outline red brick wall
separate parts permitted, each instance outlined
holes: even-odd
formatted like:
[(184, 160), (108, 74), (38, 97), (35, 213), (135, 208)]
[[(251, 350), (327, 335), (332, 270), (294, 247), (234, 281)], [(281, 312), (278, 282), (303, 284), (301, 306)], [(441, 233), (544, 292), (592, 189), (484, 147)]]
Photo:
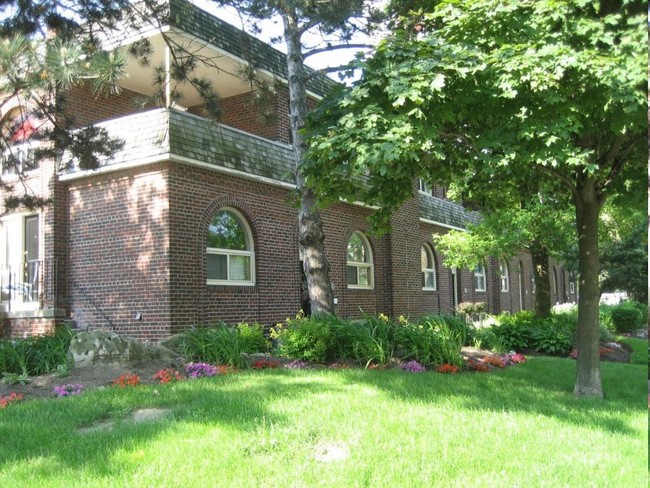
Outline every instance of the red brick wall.
[[(110, 323), (103, 317), (98, 308), (111, 320), (117, 332), (142, 338), (158, 340), (169, 335), (169, 262), (167, 170), (164, 164), (117, 174), (100, 175), (69, 184), (68, 266), (68, 288), (69, 310), (77, 326), (110, 329)], [(142, 321), (135, 320), (135, 313), (142, 313)]]
[(9, 319), (8, 318), (0, 319), (0, 337), (9, 338), (23, 338), (32, 336), (41, 335), (53, 332), (58, 322), (57, 319), (49, 318), (26, 317)]
[[(253, 96), (251, 92), (224, 98), (219, 101), (221, 109), (221, 123), (240, 130), (275, 141), (289, 144), (291, 140), (291, 135), (288, 92), (285, 88), (280, 88), (275, 97), (260, 106), (256, 106)], [(190, 107), (189, 112), (198, 115), (202, 115), (202, 105)], [(314, 105), (314, 101), (310, 100), (310, 106)], [(262, 110), (266, 113), (266, 117), (262, 114)]]
[(143, 95), (127, 89), (122, 89), (119, 95), (103, 96), (105, 95), (95, 95), (90, 87), (84, 85), (73, 88), (64, 94), (64, 100), (66, 113), (74, 116), (74, 127), (81, 127), (129, 114), (139, 112), (136, 103)]

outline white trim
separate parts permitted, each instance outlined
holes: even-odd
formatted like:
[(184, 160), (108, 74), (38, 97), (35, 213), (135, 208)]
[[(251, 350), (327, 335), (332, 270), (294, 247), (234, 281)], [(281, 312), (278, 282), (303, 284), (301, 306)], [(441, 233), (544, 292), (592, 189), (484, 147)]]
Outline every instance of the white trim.
[[(510, 281), (509, 278), (509, 265), (503, 260), (499, 261), (500, 274), (501, 288), (501, 292), (505, 293), (510, 291), (509, 288)], [(506, 285), (504, 289), (504, 277)], [(503, 271), (505, 267), (505, 275)]]
[(234, 215), (241, 227), (245, 235), (248, 249), (244, 251), (220, 248), (206, 247), (206, 261), (208, 254), (226, 256), (227, 260), (226, 265), (226, 272), (230, 276), (230, 256), (242, 256), (250, 258), (249, 268), (250, 280), (234, 280), (228, 279), (224, 280), (216, 279), (210, 279), (206, 277), (206, 285), (213, 285), (244, 286), (255, 286), (256, 282), (255, 265), (255, 254), (251, 231), (247, 221), (241, 213), (235, 209), (227, 206), (219, 209), (215, 215), (221, 212), (228, 212)]
[(434, 225), (441, 227), (460, 231), (467, 232), (467, 229), (451, 225), (436, 221), (420, 217), (419, 220), (422, 223)]
[[(474, 270), (474, 286), (475, 292), (487, 292), (487, 275), (486, 268), (482, 265), (478, 265)], [(483, 284), (481, 288), (479, 282), (478, 277), (482, 277)], [(478, 271), (481, 270), (481, 272)]]
[(430, 246), (426, 243), (421, 246), (421, 253), (423, 249), (427, 256), (427, 261), (430, 257), (433, 268), (422, 268), (423, 280), (426, 285), (426, 276), (429, 274), (433, 276), (433, 287), (422, 286), (422, 290), (427, 291), (437, 291), (437, 277), (436, 262), (434, 253)]
[[(374, 289), (375, 285), (374, 274), (374, 266), (372, 250), (369, 242), (365, 235), (360, 231), (355, 231), (350, 237), (346, 246), (346, 284), (349, 289)], [(359, 236), (363, 244), (366, 256), (366, 262), (351, 261), (347, 260), (347, 250), (350, 244), (350, 240), (356, 235)], [(347, 283), (347, 267), (354, 267), (356, 270), (357, 284), (353, 284)], [(369, 285), (359, 285), (359, 271), (361, 268), (368, 269), (368, 277)]]

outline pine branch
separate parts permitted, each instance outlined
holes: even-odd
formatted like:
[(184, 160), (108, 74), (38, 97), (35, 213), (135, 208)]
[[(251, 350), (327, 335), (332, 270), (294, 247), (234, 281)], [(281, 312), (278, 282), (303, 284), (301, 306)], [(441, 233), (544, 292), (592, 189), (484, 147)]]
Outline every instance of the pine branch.
[(359, 43), (343, 44), (333, 45), (329, 43), (326, 47), (312, 49), (304, 53), (304, 59), (321, 53), (334, 51), (342, 49), (373, 49), (376, 47), (373, 44)]

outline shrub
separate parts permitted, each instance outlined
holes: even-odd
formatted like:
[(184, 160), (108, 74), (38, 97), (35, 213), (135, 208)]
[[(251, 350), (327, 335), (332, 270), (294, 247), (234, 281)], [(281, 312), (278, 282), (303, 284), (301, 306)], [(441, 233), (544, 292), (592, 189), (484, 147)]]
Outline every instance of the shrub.
[(397, 341), (399, 346), (397, 351), (400, 358), (414, 360), (426, 365), (440, 365), (446, 363), (457, 365), (462, 365), (462, 358), (460, 352), (467, 334), (467, 324), (457, 317), (444, 315), (428, 315), (421, 318), (414, 324), (407, 323), (400, 327)]
[[(244, 353), (265, 352), (254, 349), (256, 344), (262, 346), (263, 343), (259, 336), (264, 337), (261, 326), (244, 324), (239, 327), (230, 327), (223, 323), (210, 327), (199, 327), (190, 329), (182, 333), (175, 343), (173, 347), (181, 353), (187, 361), (217, 364), (226, 364), (236, 368), (242, 368), (246, 366), (246, 361), (242, 354)], [(267, 348), (266, 343), (262, 347)]]
[(22, 375), (40, 375), (56, 370), (58, 366), (67, 364), (67, 353), (73, 334), (72, 330), (66, 326), (60, 326), (52, 333), (23, 339), (9, 340), (0, 340), (0, 372), (12, 373)]
[(270, 342), (266, 336), (265, 337), (263, 326), (260, 324), (239, 323), (236, 327), (238, 331), (241, 344), (241, 351), (250, 354), (268, 352), (270, 348)]
[(376, 317), (372, 316), (366, 316), (363, 322), (359, 323), (353, 351), (353, 359), (363, 362), (367, 366), (372, 363), (383, 365), (388, 364), (395, 355), (395, 351), (398, 340), (398, 336), (401, 326), (383, 316)]
[(634, 305), (625, 303), (611, 310), (611, 320), (616, 331), (619, 332), (627, 332), (635, 330), (642, 326), (643, 318), (642, 314)]
[(505, 350), (519, 350), (531, 348), (532, 332), (536, 324), (535, 318), (533, 313), (528, 311), (524, 311), (511, 315), (500, 315), (497, 319), (497, 325), (492, 328), (493, 332)]
[(278, 350), (281, 355), (288, 358), (308, 361), (313, 362), (324, 362), (330, 358), (333, 348), (333, 341), (330, 335), (330, 325), (325, 321), (321, 320), (317, 317), (306, 318), (287, 319), (286, 323), (277, 325), (273, 330), (272, 336), (278, 340)]
[(568, 353), (573, 347), (575, 342), (574, 337), (575, 329), (571, 329), (562, 323), (553, 322), (553, 318), (545, 321), (532, 331), (532, 345), (534, 349), (540, 352), (553, 355), (563, 355)]

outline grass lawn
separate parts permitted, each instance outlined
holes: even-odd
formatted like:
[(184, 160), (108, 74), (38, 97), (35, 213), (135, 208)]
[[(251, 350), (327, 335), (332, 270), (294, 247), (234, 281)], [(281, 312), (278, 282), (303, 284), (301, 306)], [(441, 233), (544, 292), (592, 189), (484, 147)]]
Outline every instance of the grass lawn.
[[(411, 374), (400, 371), (328, 370), (275, 370), (251, 371), (166, 385), (89, 391), (80, 396), (18, 403), (0, 411), (0, 487), (204, 487), (225, 486), (304, 487), (321, 486), (341, 487), (486, 486), (533, 487), (639, 487), (648, 485), (647, 364), (601, 364), (606, 400), (575, 399), (572, 392), (576, 364), (568, 359), (534, 357), (524, 364), (491, 373), (469, 373), (449, 376), (436, 373)], [(133, 411), (143, 408), (169, 409), (166, 417), (138, 424), (128, 420)], [(116, 423), (110, 429), (79, 431), (108, 420)]]

